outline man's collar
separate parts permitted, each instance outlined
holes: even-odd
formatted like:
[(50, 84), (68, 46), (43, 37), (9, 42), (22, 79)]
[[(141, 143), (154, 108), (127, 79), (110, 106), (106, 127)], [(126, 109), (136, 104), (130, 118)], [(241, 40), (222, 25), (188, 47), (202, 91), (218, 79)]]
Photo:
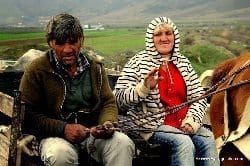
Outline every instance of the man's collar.
[[(76, 76), (82, 73), (88, 68), (90, 67), (90, 64), (88, 60), (85, 55), (81, 52), (79, 52), (79, 55), (77, 61), (77, 70), (74, 75), (75, 76)], [(56, 71), (61, 74), (67, 75), (67, 71), (59, 61), (57, 60), (56, 55), (53, 50), (51, 50), (49, 51), (50, 63), (55, 65)]]

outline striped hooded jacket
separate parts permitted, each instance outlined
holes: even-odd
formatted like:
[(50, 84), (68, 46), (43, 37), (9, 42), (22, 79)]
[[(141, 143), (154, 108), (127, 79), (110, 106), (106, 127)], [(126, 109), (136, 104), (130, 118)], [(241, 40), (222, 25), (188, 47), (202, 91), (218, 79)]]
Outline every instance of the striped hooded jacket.
[[(163, 106), (160, 100), (160, 96), (158, 88), (150, 90), (145, 87), (143, 83), (144, 79), (151, 70), (155, 68), (159, 68), (163, 61), (164, 60), (161, 56), (157, 51), (154, 45), (153, 38), (153, 33), (155, 28), (158, 24), (167, 23), (173, 28), (175, 40), (174, 47), (170, 59), (177, 67), (184, 79), (186, 85), (187, 93), (187, 101), (193, 100), (205, 93), (199, 81), (198, 77), (196, 73), (191, 65), (189, 60), (181, 54), (179, 49), (180, 37), (178, 30), (176, 26), (169, 18), (163, 17), (158, 17), (151, 21), (147, 29), (145, 39), (146, 45), (146, 49), (140, 52), (133, 57), (126, 63), (114, 89), (116, 100), (119, 110), (126, 112), (128, 116), (132, 116), (136, 117), (142, 114), (149, 114), (160, 112), (164, 112)], [(182, 122), (182, 124), (188, 123), (192, 126), (195, 132), (199, 129), (202, 124), (202, 120), (204, 116), (207, 105), (206, 99), (203, 99), (191, 104), (189, 108), (185, 118)], [(133, 121), (138, 124), (145, 122), (149, 122), (144, 125), (145, 128), (155, 128), (163, 124), (164, 118), (164, 114), (155, 114), (146, 118), (141, 118), (138, 120)]]

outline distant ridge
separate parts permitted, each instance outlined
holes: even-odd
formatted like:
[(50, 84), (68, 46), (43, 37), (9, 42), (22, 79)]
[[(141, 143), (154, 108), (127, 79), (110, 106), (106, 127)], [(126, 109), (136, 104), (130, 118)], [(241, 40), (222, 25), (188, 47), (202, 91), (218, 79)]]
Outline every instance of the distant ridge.
[(196, 21), (200, 20), (204, 21), (219, 20), (250, 20), (250, 0), (142, 0), (83, 0), (73, 0), (75, 1), (67, 0), (44, 0), (40, 1), (36, 0), (7, 0), (9, 1), (0, 0), (0, 26), (42, 26), (42, 21), (57, 13), (64, 11), (77, 16), (85, 24), (97, 23), (100, 22), (107, 25), (140, 25), (148, 22), (153, 18), (161, 15), (167, 16), (177, 21)]

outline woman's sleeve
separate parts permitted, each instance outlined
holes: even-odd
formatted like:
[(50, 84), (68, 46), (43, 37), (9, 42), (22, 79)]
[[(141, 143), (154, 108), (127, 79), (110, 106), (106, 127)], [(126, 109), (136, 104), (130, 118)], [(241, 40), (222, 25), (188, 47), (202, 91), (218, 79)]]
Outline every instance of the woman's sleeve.
[(134, 59), (131, 59), (124, 67), (120, 77), (118, 79), (115, 87), (114, 92), (119, 110), (123, 111), (127, 111), (130, 108), (138, 105), (142, 98), (146, 97), (148, 90), (143, 84), (143, 82), (141, 82), (141, 76), (139, 66)]
[[(183, 124), (186, 123), (190, 124), (193, 128), (195, 133), (200, 127), (201, 127), (203, 118), (206, 112), (207, 104), (207, 99), (205, 98), (203, 98), (191, 104), (187, 113), (186, 117), (183, 121)], [(189, 69), (188, 67), (190, 86), (189, 91), (187, 94), (188, 101), (191, 101), (198, 98), (202, 96), (205, 92), (199, 80), (198, 76), (193, 68), (189, 62)]]

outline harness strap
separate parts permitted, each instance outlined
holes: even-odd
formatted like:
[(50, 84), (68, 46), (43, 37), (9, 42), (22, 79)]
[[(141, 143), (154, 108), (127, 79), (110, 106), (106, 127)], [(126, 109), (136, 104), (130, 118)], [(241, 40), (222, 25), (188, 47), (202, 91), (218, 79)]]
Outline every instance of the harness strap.
[[(224, 100), (224, 135), (227, 139), (229, 135), (230, 134), (229, 123), (228, 105), (229, 98), (228, 95), (228, 90), (225, 91)], [(232, 83), (236, 75), (235, 75), (231, 77), (228, 83), (228, 86), (232, 85)]]
[(236, 130), (230, 132), (230, 134), (221, 136), (216, 139), (216, 145), (219, 152), (227, 142), (232, 142), (250, 161), (250, 147), (249, 149), (250, 143), (249, 139), (250, 137), (249, 129), (250, 125), (250, 97), (248, 97), (248, 99), (246, 103), (242, 117)]
[[(229, 122), (228, 118), (229, 120), (228, 113), (228, 95), (227, 90), (225, 90), (224, 99), (224, 134), (216, 139), (215, 142), (216, 142), (216, 146), (218, 150), (219, 153), (222, 148), (227, 142), (228, 136), (229, 138)], [(235, 75), (233, 75), (232, 78), (231, 77), (227, 85), (228, 86), (230, 86), (232, 84), (233, 80), (235, 77)]]

